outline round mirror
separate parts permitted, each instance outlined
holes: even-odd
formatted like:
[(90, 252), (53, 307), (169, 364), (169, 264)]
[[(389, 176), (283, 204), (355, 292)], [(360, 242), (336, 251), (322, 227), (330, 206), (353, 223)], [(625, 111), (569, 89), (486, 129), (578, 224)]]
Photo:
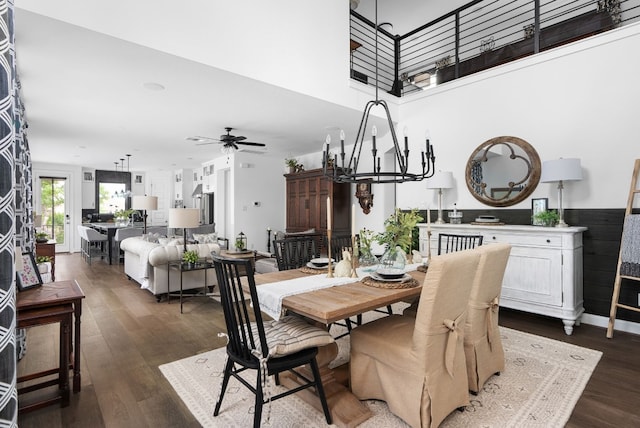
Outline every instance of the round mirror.
[(476, 199), (485, 204), (496, 207), (510, 206), (527, 199), (535, 189), (540, 179), (541, 165), (539, 156), (533, 147), (525, 141), (519, 138), (511, 136), (499, 136), (491, 139), (481, 144), (471, 155), (466, 165), (466, 183), (469, 190)]

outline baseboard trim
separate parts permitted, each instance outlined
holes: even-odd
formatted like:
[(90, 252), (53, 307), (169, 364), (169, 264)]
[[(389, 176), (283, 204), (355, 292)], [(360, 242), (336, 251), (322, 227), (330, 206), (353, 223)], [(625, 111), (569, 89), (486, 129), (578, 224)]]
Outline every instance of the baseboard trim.
[[(631, 322), (629, 321), (616, 319), (614, 326), (614, 331), (621, 331), (640, 335), (640, 323)], [(581, 318), (582, 323), (596, 326), (606, 328), (608, 327), (609, 318), (597, 315), (590, 314), (584, 313)]]

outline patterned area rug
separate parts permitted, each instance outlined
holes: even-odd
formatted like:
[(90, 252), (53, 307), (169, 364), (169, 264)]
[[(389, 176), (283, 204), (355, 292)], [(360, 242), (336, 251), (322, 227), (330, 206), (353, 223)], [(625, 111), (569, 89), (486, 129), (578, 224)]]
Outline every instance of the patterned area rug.
[[(564, 426), (601, 356), (601, 352), (501, 327), (501, 333), (506, 359), (506, 369), (501, 375), (490, 378), (479, 395), (470, 397), (471, 403), (463, 412), (455, 411), (443, 422), (442, 427), (560, 427)], [(252, 425), (254, 396), (242, 385), (232, 378), (223, 402), (220, 415), (216, 417), (212, 416), (214, 405), (217, 398), (226, 356), (224, 347), (160, 366), (161, 371), (193, 414), (203, 427), (244, 427)], [(268, 404), (264, 408), (262, 426), (284, 427), (326, 427), (323, 414), (293, 395), (273, 402), (271, 406), (270, 424), (267, 424)], [(390, 412), (384, 402), (370, 400), (364, 403), (372, 410), (373, 416), (359, 427), (408, 427), (405, 423)], [(336, 363), (345, 362), (349, 354), (348, 336), (338, 340), (340, 352)], [(248, 380), (255, 383), (255, 373), (249, 372)]]

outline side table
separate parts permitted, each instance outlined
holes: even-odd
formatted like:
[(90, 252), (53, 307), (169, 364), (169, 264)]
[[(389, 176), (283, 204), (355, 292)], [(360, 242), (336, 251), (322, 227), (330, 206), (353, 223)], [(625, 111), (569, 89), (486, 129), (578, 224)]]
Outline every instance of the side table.
[[(213, 268), (213, 264), (211, 262), (203, 261), (199, 261), (195, 263), (187, 263), (180, 261), (170, 261), (168, 264), (168, 280), (167, 284), (170, 284), (171, 269), (180, 272), (180, 289), (179, 293), (180, 305), (180, 313), (183, 314), (183, 273), (204, 270), (204, 276), (203, 293), (201, 294), (190, 295), (187, 297), (208, 297), (216, 294), (207, 292), (207, 269)], [(171, 292), (168, 288), (167, 302), (170, 303)]]
[[(80, 358), (81, 346), (81, 333), (80, 322), (82, 310), (82, 300), (85, 296), (76, 281), (62, 281), (49, 283), (17, 293), (16, 304), (16, 311), (17, 327), (21, 328), (60, 322), (60, 360), (58, 368), (19, 377), (16, 382), (20, 383), (57, 373), (59, 373), (58, 380), (44, 382), (19, 389), (19, 393), (27, 392), (58, 384), (60, 395), (18, 408), (22, 412), (33, 410), (58, 401), (64, 406), (69, 405), (69, 378), (68, 373), (69, 367), (73, 367), (73, 393), (81, 392)], [(73, 363), (69, 362), (71, 353), (73, 353)], [(71, 327), (73, 317), (74, 328)]]

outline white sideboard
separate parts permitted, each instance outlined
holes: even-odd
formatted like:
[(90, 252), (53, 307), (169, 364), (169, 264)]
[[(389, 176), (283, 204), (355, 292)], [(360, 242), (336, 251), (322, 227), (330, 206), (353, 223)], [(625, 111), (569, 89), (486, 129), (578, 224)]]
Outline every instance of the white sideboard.
[(439, 233), (445, 233), (483, 236), (483, 245), (494, 243), (510, 243), (512, 247), (504, 278), (500, 302), (500, 306), (562, 319), (566, 335), (572, 335), (574, 325), (579, 325), (581, 316), (584, 311), (583, 302), (583, 285), (582, 232), (588, 229), (584, 227), (567, 227), (563, 228), (515, 225), (431, 224), (431, 239), (428, 238), (428, 225), (423, 223), (418, 225), (420, 232), (420, 251), (426, 257), (430, 246), (432, 257), (437, 254)]

